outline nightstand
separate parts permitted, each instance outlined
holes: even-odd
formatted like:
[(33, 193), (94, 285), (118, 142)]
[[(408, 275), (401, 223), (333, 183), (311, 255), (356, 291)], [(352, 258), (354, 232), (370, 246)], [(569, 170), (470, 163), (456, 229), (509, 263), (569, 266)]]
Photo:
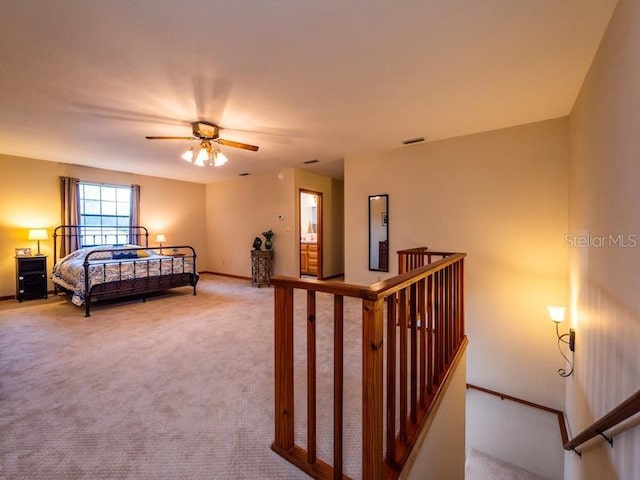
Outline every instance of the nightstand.
[(252, 272), (252, 286), (262, 287), (263, 286), (270, 286), (270, 280), (272, 272), (272, 266), (273, 250), (251, 250)]
[(47, 257), (43, 255), (33, 256), (15, 257), (16, 263), (16, 299), (21, 302), (23, 300), (42, 298), (47, 298)]

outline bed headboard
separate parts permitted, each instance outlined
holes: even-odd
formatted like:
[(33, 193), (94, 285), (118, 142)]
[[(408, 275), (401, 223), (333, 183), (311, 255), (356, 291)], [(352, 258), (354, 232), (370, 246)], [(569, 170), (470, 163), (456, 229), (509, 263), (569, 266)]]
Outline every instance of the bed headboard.
[[(119, 227), (108, 226), (59, 225), (55, 228), (53, 233), (54, 247), (54, 266), (57, 261), (58, 255), (61, 258), (81, 247), (85, 247), (106, 245), (133, 244), (148, 247), (148, 239), (149, 235), (147, 227), (141, 226)], [(58, 241), (60, 250), (58, 252)]]

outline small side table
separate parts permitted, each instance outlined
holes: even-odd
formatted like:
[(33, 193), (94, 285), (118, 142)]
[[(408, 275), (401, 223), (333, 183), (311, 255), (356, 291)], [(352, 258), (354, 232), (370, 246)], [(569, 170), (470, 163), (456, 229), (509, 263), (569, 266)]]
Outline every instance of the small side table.
[(273, 250), (252, 250), (251, 253), (252, 275), (252, 287), (270, 286), (270, 279), (272, 272), (272, 268)]
[(34, 255), (36, 256), (15, 257), (16, 265), (16, 298), (20, 303), (24, 300), (43, 298), (47, 298), (47, 257), (43, 255)]

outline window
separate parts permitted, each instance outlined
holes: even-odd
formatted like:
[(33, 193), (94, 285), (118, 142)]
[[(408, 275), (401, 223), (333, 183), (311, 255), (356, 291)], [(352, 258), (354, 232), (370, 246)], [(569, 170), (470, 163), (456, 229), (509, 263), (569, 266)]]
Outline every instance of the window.
[(105, 185), (79, 182), (80, 219), (82, 246), (109, 244), (120, 244), (128, 242), (129, 234), (129, 228), (131, 224), (131, 186)]

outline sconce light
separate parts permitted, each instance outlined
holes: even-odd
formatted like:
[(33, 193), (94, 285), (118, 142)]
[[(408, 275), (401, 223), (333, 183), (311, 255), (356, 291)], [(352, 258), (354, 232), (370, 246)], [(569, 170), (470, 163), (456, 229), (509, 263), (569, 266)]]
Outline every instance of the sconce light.
[(555, 323), (557, 338), (558, 336), (558, 347), (560, 352), (563, 357), (571, 367), (568, 372), (563, 368), (558, 369), (559, 376), (566, 377), (572, 375), (574, 369), (573, 364), (562, 350), (561, 343), (567, 344), (571, 352), (575, 352), (575, 330), (572, 328), (569, 329), (569, 333), (561, 334), (559, 332), (559, 325), (564, 319), (565, 307), (559, 306), (547, 306), (550, 318)]
[(31, 229), (28, 233), (28, 240), (37, 240), (37, 249), (38, 247), (37, 255), (41, 255), (40, 244), (40, 240), (49, 240), (47, 229)]
[(156, 242), (158, 242), (160, 247), (160, 254), (162, 254), (162, 244), (167, 241), (164, 234), (157, 234), (156, 237)]

